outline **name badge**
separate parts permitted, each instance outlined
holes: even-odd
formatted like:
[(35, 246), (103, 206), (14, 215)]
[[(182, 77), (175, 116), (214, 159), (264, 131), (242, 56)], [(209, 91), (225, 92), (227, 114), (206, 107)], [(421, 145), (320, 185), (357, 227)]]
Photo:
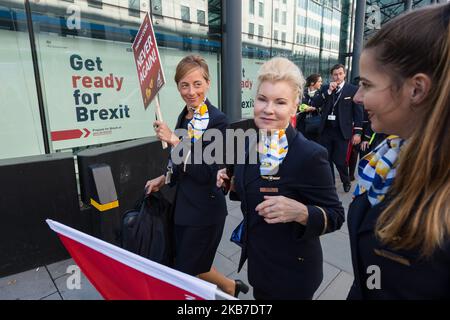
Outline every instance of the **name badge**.
[(267, 188), (261, 187), (260, 190), (261, 193), (278, 193), (279, 189), (277, 188)]
[(336, 119), (336, 115), (330, 114), (332, 115), (328, 115), (327, 119), (333, 121), (337, 120)]

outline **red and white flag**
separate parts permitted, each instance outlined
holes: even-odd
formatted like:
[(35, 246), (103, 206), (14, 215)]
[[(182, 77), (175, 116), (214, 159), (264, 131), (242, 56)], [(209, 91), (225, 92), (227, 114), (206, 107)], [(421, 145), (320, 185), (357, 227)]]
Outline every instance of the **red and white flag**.
[(217, 290), (217, 286), (197, 278), (157, 263), (69, 227), (48, 219), (46, 221), (52, 230), (56, 232), (70, 254), (85, 275), (102, 296), (108, 300), (214, 300), (218, 297), (222, 299), (236, 299)]

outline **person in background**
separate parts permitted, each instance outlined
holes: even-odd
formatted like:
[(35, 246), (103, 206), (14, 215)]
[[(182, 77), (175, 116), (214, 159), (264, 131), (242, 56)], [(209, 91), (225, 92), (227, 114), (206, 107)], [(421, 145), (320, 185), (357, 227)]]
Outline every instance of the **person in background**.
[(297, 123), (296, 128), (308, 139), (317, 142), (319, 141), (319, 127), (316, 132), (307, 132), (305, 126), (305, 119), (320, 114), (320, 107), (313, 107), (313, 99), (320, 93), (320, 89), (322, 85), (322, 79), (320, 75), (316, 73), (312, 74), (306, 78), (306, 86), (303, 92), (303, 96), (297, 117)]
[[(176, 193), (174, 217), (175, 227), (175, 261), (174, 268), (178, 270), (216, 284), (225, 292), (236, 297), (241, 291), (245, 293), (250, 289), (240, 280), (233, 280), (226, 277), (215, 269), (212, 265), (223, 231), (227, 209), (224, 194), (215, 186), (215, 182), (218, 165), (214, 163), (210, 165), (203, 162), (196, 164), (196, 159), (189, 160), (194, 156), (194, 151), (183, 155), (183, 163), (175, 164), (170, 158), (167, 175), (162, 175), (147, 182), (146, 189), (148, 193), (159, 190), (164, 184), (176, 185)], [(203, 150), (208, 144), (200, 138), (207, 129), (214, 128), (224, 132), (228, 124), (226, 116), (209, 102), (206, 96), (210, 83), (209, 67), (203, 57), (196, 55), (184, 57), (177, 65), (175, 79), (179, 93), (186, 104), (179, 116), (176, 127), (187, 130), (188, 136), (181, 138), (193, 143), (202, 143)], [(168, 127), (164, 122), (155, 121), (154, 125), (158, 139), (166, 142), (172, 147), (177, 146), (181, 141)]]
[(307, 139), (289, 124), (290, 117), (295, 114), (303, 87), (304, 79), (298, 67), (288, 59), (276, 57), (263, 64), (259, 71), (257, 93), (255, 101), (254, 116), (255, 125), (259, 130), (259, 135), (249, 138), (246, 150), (247, 157), (258, 145), (260, 159), (255, 163), (237, 164), (234, 168), (234, 178), (227, 175), (225, 168), (217, 173), (217, 186), (221, 187), (231, 178), (234, 194), (241, 202), (241, 207), (244, 217), (242, 228), (242, 248), (239, 270), (248, 259), (248, 279), (252, 286), (255, 299), (312, 299), (323, 278), (323, 265), (322, 252), (319, 236), (339, 229), (344, 221), (344, 210), (337, 196), (325, 148)]
[(330, 72), (333, 81), (322, 87), (321, 92), (314, 100), (314, 105), (322, 108), (322, 122), (320, 134), (320, 143), (327, 149), (329, 159), (333, 174), (334, 175), (333, 163), (336, 166), (345, 192), (349, 192), (351, 188), (351, 184), (348, 170), (347, 156), (348, 146), (350, 141), (353, 145), (358, 145), (361, 141), (363, 114), (363, 107), (352, 100), (357, 90), (357, 87), (345, 81), (345, 66), (341, 64), (336, 64), (331, 68)]
[(354, 98), (357, 103), (363, 103), (374, 131), (389, 134), (386, 140), (360, 161), (358, 170), (359, 179), (348, 214), (348, 225), (354, 274), (354, 282), (349, 293), (348, 299), (450, 299), (450, 163), (449, 159), (450, 143), (450, 27), (450, 3), (443, 5), (434, 5), (411, 11), (388, 22), (367, 42), (360, 58), (360, 87)]

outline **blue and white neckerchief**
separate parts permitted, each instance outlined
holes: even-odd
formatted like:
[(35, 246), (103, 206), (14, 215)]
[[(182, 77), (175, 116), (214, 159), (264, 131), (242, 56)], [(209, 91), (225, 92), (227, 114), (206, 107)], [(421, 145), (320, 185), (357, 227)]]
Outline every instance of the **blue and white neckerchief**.
[(357, 196), (367, 192), (368, 199), (371, 205), (374, 206), (384, 200), (386, 194), (393, 183), (396, 173), (396, 169), (398, 162), (398, 157), (405, 140), (393, 135), (387, 137), (384, 141), (371, 152), (361, 159), (358, 166), (358, 174), (359, 176), (358, 183), (354, 192), (354, 196)]
[(271, 176), (275, 175), (278, 171), (279, 167), (286, 156), (288, 151), (288, 142), (286, 133), (284, 129), (272, 131), (269, 136), (265, 130), (260, 131), (261, 137), (259, 146), (260, 168), (260, 172), (261, 176)]
[(209, 115), (208, 108), (205, 102), (206, 97), (202, 104), (195, 109), (193, 117), (188, 124), (188, 135), (192, 143), (194, 143), (201, 138), (201, 137), (206, 130), (208, 126), (209, 122)]

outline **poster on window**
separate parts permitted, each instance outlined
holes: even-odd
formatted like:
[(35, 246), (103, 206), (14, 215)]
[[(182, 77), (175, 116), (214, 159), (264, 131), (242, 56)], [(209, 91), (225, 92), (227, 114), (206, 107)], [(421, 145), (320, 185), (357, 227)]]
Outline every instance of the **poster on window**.
[(242, 58), (241, 96), (242, 98), (241, 106), (242, 114), (242, 118), (253, 118), (254, 105), (256, 93), (257, 79), (258, 72), (260, 68), (265, 61), (263, 60), (254, 59)]
[(154, 120), (154, 114), (143, 109), (139, 83), (136, 74), (133, 54), (130, 44), (96, 39), (70, 38), (64, 38), (47, 34), (39, 34), (39, 46), (42, 81), (52, 149), (56, 150), (140, 138), (153, 135), (152, 124)]
[[(143, 100), (131, 43), (76, 37), (64, 37), (48, 33), (39, 33), (37, 38), (38, 54), (44, 103), (52, 150), (56, 150), (136, 139), (156, 135), (152, 124), (155, 120), (154, 101), (147, 109), (143, 109)], [(174, 128), (179, 114), (185, 104), (179, 94), (174, 81), (169, 81), (160, 93), (160, 103), (164, 113), (164, 119), (170, 128)], [(177, 65), (182, 58), (188, 54), (200, 54), (194, 50), (188, 52), (159, 47), (166, 79), (173, 79)], [(208, 97), (213, 104), (218, 102), (218, 81), (213, 81), (220, 76), (217, 66), (217, 54), (201, 52), (210, 67), (212, 82)]]

